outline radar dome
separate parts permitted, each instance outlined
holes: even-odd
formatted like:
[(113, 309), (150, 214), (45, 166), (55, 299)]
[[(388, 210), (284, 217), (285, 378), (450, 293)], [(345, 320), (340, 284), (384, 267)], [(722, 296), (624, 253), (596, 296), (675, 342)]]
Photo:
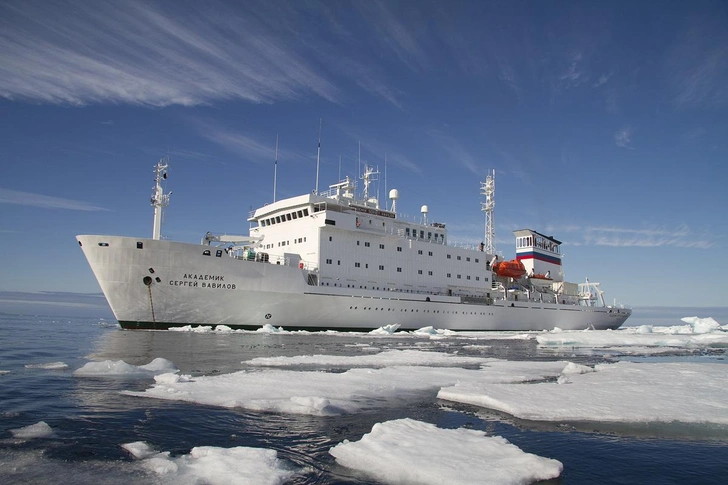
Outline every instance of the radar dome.
[(389, 198), (395, 200), (396, 200), (399, 198), (399, 194), (397, 189), (391, 189), (389, 193)]
[(421, 213), (428, 213), (428, 207), (427, 205), (423, 205), (421, 208)]

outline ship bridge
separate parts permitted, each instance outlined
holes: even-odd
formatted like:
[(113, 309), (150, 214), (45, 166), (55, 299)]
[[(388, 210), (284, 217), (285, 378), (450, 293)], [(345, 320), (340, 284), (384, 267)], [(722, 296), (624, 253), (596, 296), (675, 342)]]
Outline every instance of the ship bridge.
[(515, 230), (514, 233), (516, 240), (516, 258), (524, 265), (527, 275), (542, 275), (551, 279), (555, 282), (563, 282), (564, 278), (561, 259), (562, 257), (560, 246), (562, 242), (556, 239), (551, 236), (547, 236), (530, 229)]

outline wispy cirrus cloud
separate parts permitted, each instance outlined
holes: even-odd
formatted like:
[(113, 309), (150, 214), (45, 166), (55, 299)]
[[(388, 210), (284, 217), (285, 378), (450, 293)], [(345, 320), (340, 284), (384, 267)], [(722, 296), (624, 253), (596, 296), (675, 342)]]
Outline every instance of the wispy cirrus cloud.
[(635, 228), (629, 228), (602, 226), (590, 226), (586, 227), (572, 226), (560, 228), (559, 232), (576, 233), (576, 237), (569, 240), (569, 244), (576, 245), (588, 245), (622, 247), (641, 247), (645, 248), (658, 247), (690, 248), (697, 249), (708, 249), (716, 246), (716, 241), (714, 237), (695, 231), (685, 224), (675, 228), (657, 227)]
[(633, 132), (630, 127), (626, 127), (621, 129), (614, 133), (614, 139), (615, 145), (622, 148), (633, 149), (631, 145), (632, 141), (632, 136)]
[(336, 102), (340, 94), (337, 88), (320, 74), (315, 65), (304, 60), (292, 45), (284, 43), (270, 28), (242, 12), (232, 11), (227, 4), (175, 4), (175, 9), (168, 8), (168, 4), (136, 1), (57, 4), (30, 1), (4, 2), (0, 10), (0, 97), (77, 105), (100, 102), (125, 103), (156, 106), (205, 104), (214, 100), (235, 99), (263, 103), (314, 95)]
[(0, 204), (10, 204), (51, 209), (60, 209), (82, 211), (107, 211), (107, 209), (90, 204), (86, 202), (21, 191), (0, 188)]
[(687, 26), (680, 34), (676, 43), (668, 53), (666, 65), (668, 82), (671, 88), (674, 104), (680, 108), (718, 108), (728, 106), (728, 87), (725, 81), (728, 76), (728, 34), (720, 17), (710, 18), (703, 16), (696, 16), (687, 20)]
[(478, 176), (484, 176), (485, 170), (479, 166), (475, 158), (462, 144), (454, 138), (438, 130), (430, 129), (426, 133), (432, 140), (439, 144), (440, 148), (448, 155), (448, 162), (458, 164), (463, 166), (469, 171)]

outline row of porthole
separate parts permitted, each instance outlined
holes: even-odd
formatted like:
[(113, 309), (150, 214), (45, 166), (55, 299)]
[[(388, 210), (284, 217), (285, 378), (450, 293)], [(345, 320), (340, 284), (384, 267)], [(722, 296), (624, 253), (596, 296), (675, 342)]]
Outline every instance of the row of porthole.
[[(478, 315), (489, 315), (489, 313), (479, 312), (454, 312), (434, 310), (423, 310), (423, 313), (449, 314)], [(384, 311), (386, 308), (373, 307), (363, 307), (362, 310)], [(414, 310), (400, 309), (400, 312), (413, 312), (411, 313), (419, 312), (419, 310)], [(358, 310), (358, 306), (350, 306), (350, 310)], [(397, 311), (387, 307), (386, 311)]]

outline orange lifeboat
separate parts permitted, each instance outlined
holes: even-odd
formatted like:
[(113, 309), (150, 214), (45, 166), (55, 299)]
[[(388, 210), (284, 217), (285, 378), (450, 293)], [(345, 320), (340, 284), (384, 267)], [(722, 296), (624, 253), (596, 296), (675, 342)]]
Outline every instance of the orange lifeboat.
[(526, 274), (526, 270), (522, 262), (516, 259), (508, 261), (499, 261), (493, 264), (492, 270), (499, 276), (515, 278), (516, 279), (520, 278)]

